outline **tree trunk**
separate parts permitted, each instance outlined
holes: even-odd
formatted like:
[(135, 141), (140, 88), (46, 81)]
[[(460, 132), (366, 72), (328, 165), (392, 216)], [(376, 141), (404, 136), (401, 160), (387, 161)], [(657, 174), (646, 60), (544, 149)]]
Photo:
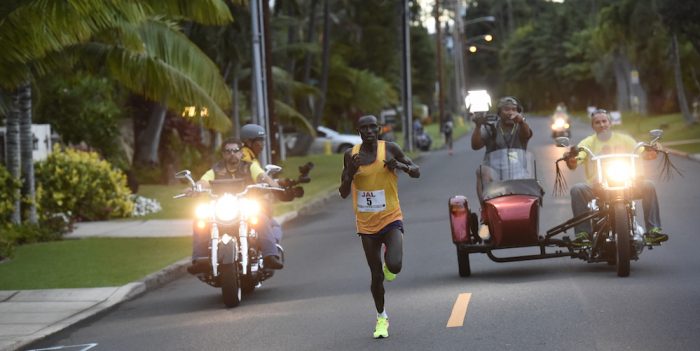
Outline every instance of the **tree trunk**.
[(321, 95), (319, 99), (315, 110), (313, 122), (314, 127), (320, 125), (321, 120), (325, 107), (329, 72), (330, 42), (330, 19), (329, 0), (324, 0), (323, 30), (322, 63), (322, 69), (320, 85)]
[[(7, 168), (12, 177), (17, 179), (21, 179), (20, 137), (20, 123), (19, 100), (19, 95), (16, 91), (13, 95), (13, 100), (11, 104), (11, 110), (6, 119), (6, 162)], [(11, 222), (15, 224), (21, 223), (20, 201), (19, 199), (21, 194), (20, 189), (16, 189), (15, 194), (16, 199), (13, 206), (13, 211), (11, 215)]]
[[(315, 41), (316, 27), (316, 9), (318, 0), (311, 0), (310, 7), (308, 28), (306, 35), (306, 42), (310, 44)], [(308, 85), (311, 85), (311, 76), (312, 54), (307, 51), (305, 58), (303, 72), (303, 82)], [(312, 124), (316, 127), (315, 121), (314, 103), (313, 96), (309, 95), (302, 105), (304, 115), (310, 116), (312, 120)]]
[(235, 63), (232, 84), (232, 100), (233, 98), (232, 113), (234, 133), (236, 138), (240, 138), (240, 130), (241, 124), (240, 120), (239, 91), (238, 84), (240, 72), (240, 63)]
[(629, 110), (629, 79), (624, 62), (623, 55), (619, 53), (615, 53), (613, 60), (613, 68), (615, 77), (616, 87), (616, 92), (617, 102), (616, 106), (617, 110), (624, 112)]
[(158, 149), (167, 110), (163, 104), (155, 103), (151, 103), (151, 110), (146, 128), (140, 132), (135, 141), (136, 145), (134, 159), (134, 164), (149, 166), (154, 166), (159, 164)]
[(674, 71), (674, 78), (676, 87), (678, 103), (684, 119), (687, 124), (692, 124), (696, 122), (690, 111), (688, 106), (682, 75), (680, 56), (678, 45), (677, 36), (674, 34), (672, 38), (672, 51)]
[(32, 125), (31, 83), (27, 82), (18, 88), (17, 93), (17, 99), (19, 111), (20, 151), (22, 176), (23, 180), (22, 195), (27, 201), (29, 207), (25, 213), (30, 224), (38, 224), (35, 200), (35, 179), (33, 158), (34, 140), (34, 136), (31, 129)]

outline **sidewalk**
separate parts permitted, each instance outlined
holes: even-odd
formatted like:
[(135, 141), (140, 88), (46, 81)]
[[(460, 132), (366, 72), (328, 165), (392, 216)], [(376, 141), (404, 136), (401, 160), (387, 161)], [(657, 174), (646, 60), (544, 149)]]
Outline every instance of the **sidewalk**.
[[(83, 320), (96, 315), (134, 297), (163, 285), (186, 274), (186, 268), (191, 259), (187, 257), (138, 281), (115, 287), (72, 289), (25, 290), (19, 291), (0, 291), (0, 351), (18, 350), (30, 344), (67, 328)], [(65, 238), (100, 237), (148, 237), (191, 236), (191, 220), (142, 220), (140, 221), (109, 221), (80, 223), (72, 233), (68, 234)], [(293, 219), (307, 211), (321, 205), (329, 199), (338, 196), (335, 187), (297, 211), (290, 212), (274, 218), (281, 224)]]

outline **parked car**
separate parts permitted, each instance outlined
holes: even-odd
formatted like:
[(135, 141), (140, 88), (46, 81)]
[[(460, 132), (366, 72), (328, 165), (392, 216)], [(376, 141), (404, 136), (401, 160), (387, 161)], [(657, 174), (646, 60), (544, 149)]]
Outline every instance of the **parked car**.
[(340, 133), (327, 127), (319, 126), (317, 129), (317, 135), (311, 142), (309, 135), (296, 132), (290, 132), (285, 134), (285, 143), (288, 156), (304, 155), (308, 153), (324, 153), (328, 144), (332, 153), (341, 153), (355, 145), (361, 143), (362, 141), (359, 135), (347, 134)]

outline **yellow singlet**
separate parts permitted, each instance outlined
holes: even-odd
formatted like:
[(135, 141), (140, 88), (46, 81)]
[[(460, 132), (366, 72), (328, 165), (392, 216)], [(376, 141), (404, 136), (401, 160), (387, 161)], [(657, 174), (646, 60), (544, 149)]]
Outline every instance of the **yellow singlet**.
[[(386, 158), (386, 142), (379, 140), (377, 147), (377, 157), (371, 165), (360, 166), (353, 179), (351, 190), (353, 197), (353, 204), (356, 217), (357, 232), (363, 234), (375, 234), (392, 222), (403, 219), (398, 196), (397, 173), (389, 170), (383, 165)], [(361, 144), (353, 146), (352, 155), (359, 153)]]

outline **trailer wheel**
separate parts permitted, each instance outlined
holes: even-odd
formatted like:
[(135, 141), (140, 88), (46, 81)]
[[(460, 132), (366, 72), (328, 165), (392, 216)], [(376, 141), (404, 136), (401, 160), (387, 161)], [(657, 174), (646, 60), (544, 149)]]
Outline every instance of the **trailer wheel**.
[(466, 277), (470, 276), (471, 272), (470, 267), (469, 254), (466, 250), (458, 248), (457, 249), (457, 254), (459, 274), (460, 277)]

